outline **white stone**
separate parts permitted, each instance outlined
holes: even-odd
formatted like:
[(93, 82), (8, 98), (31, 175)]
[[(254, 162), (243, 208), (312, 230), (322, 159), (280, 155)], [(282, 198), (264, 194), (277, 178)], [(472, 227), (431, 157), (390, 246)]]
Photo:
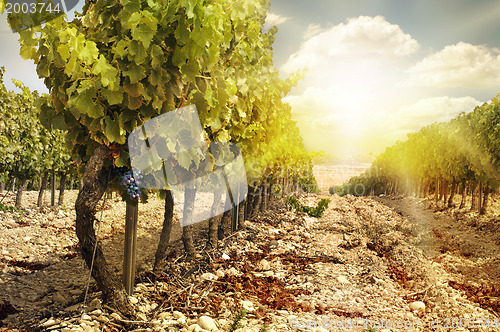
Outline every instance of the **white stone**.
[(271, 268), (270, 264), (267, 260), (263, 259), (259, 262), (259, 265), (260, 269), (264, 270), (265, 271), (269, 270)]
[(187, 324), (187, 321), (186, 317), (181, 317), (177, 319), (177, 323), (183, 325)]
[(137, 298), (133, 296), (129, 296), (129, 301), (130, 299), (131, 304), (137, 304), (139, 302)]
[(57, 322), (52, 318), (49, 319), (45, 322), (42, 324), (40, 324), (44, 327), (49, 327), (55, 325)]
[(216, 273), (217, 277), (221, 278), (225, 276), (225, 273), (220, 269), (216, 271)]
[(199, 332), (203, 329), (197, 324), (193, 324), (188, 327), (188, 331), (193, 332)]
[(421, 301), (415, 301), (411, 303), (410, 302), (409, 308), (414, 311), (425, 311), (425, 303)]
[(96, 316), (95, 320), (102, 323), (106, 323), (110, 320), (106, 317), (107, 316), (101, 315), (97, 317)]
[(336, 277), (337, 281), (343, 284), (348, 283), (349, 283), (348, 279), (344, 276), (341, 275)]
[(212, 273), (205, 273), (201, 275), (201, 279), (208, 281), (216, 280), (217, 278), (217, 276)]
[(111, 313), (110, 316), (112, 318), (117, 320), (121, 320), (121, 316), (119, 314), (115, 313)]
[(185, 315), (182, 313), (178, 311), (173, 311), (173, 313), (172, 314), (175, 319), (183, 318), (186, 319)]
[(101, 309), (97, 309), (89, 313), (89, 315), (98, 316), (100, 316), (102, 314), (102, 310)]
[(163, 319), (167, 319), (171, 317), (171, 314), (168, 312), (160, 312), (162, 313), (158, 314), (158, 318)]
[(316, 332), (327, 332), (329, 331), (322, 327), (317, 327), (315, 328), (311, 331)]
[(92, 317), (86, 314), (83, 314), (81, 317), (81, 319), (87, 321), (91, 321), (92, 319)]
[(206, 316), (202, 316), (198, 318), (198, 324), (201, 328), (209, 331), (213, 331), (217, 329), (217, 327), (214, 320), (210, 317)]
[(274, 276), (274, 272), (272, 271), (266, 271), (262, 274), (267, 277), (272, 277)]
[(255, 309), (253, 303), (250, 301), (245, 300), (240, 302), (242, 303), (241, 304), (244, 309), (250, 312), (254, 311)]
[(135, 288), (136, 288), (135, 291), (147, 292), (148, 290), (147, 286), (146, 286), (143, 284), (137, 284)]

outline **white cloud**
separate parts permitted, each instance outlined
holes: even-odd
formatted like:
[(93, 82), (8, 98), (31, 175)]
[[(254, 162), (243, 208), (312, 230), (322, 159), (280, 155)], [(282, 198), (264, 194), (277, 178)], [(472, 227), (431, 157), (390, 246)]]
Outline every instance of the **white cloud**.
[(303, 36), (304, 36), (304, 39), (309, 39), (314, 36), (324, 31), (321, 27), (320, 24), (310, 24), (306, 29)]
[(460, 42), (456, 44), (447, 46), (442, 50), (428, 56), (413, 66), (408, 71), (411, 84), (438, 87), (462, 87), (479, 88), (500, 86), (500, 49)]
[(367, 149), (365, 140), (372, 142), (374, 133), (371, 128), (389, 111), (401, 94), (397, 85), (404, 80), (403, 76), (407, 67), (402, 67), (400, 59), (418, 50), (419, 44), (396, 25), (391, 24), (382, 17), (363, 17), (350, 19), (345, 23), (322, 30), (319, 25), (309, 25), (305, 34), (307, 38), (298, 52), (292, 55), (282, 69), (287, 73), (305, 67), (309, 69), (303, 83), (307, 88), (299, 94), (284, 99), (292, 105), (292, 113), (300, 128), (306, 147), (316, 150), (352, 152)]
[[(291, 56), (282, 68), (286, 72), (292, 72), (298, 69), (308, 67), (320, 66), (339, 57), (352, 57), (363, 58), (368, 56), (389, 57), (396, 57), (405, 56), (413, 53), (419, 48), (419, 44), (409, 34), (405, 34), (398, 25), (393, 25), (388, 22), (381, 16), (374, 17), (360, 16), (361, 17), (349, 19), (346, 24), (343, 23), (332, 27), (307, 39), (299, 51)], [(319, 27), (310, 27), (308, 29), (310, 33)]]
[(268, 30), (269, 29), (273, 26), (276, 26), (281, 24), (285, 22), (291, 18), (289, 17), (284, 17), (280, 15), (269, 12), (268, 11), (267, 16), (264, 25), (264, 30)]
[(454, 98), (446, 96), (441, 97), (427, 98), (421, 99), (411, 105), (402, 106), (393, 118), (392, 123), (393, 121), (392, 127), (408, 132), (409, 131), (416, 131), (425, 126), (435, 122), (446, 122), (456, 117), (462, 112), (467, 113), (474, 110), (474, 107), (483, 103), (469, 96), (458, 98)]

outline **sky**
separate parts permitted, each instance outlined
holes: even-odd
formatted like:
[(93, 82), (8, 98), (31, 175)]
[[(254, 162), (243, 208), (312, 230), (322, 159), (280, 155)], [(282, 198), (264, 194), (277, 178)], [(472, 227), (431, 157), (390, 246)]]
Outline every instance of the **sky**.
[[(297, 122), (306, 147), (310, 151), (322, 151), (338, 155), (376, 155), (399, 139), (405, 139), (406, 134), (436, 121), (448, 121), (462, 112), (472, 111), (474, 106), (486, 102), (500, 92), (500, 0), (294, 0), (272, 0), (265, 28), (274, 25), (278, 27), (274, 47), (274, 61), (283, 78), (300, 69), (308, 69), (305, 78), (283, 99), (292, 106), (292, 116)], [(19, 79), (32, 89), (47, 92), (43, 82), (38, 78), (32, 61), (23, 61), (19, 55), (17, 36), (10, 31), (7, 25), (5, 15), (0, 15), (0, 66), (6, 66), (5, 82), (8, 88), (14, 89), (11, 78)]]
[(371, 154), (375, 156), (398, 140), (404, 140), (407, 134), (436, 121), (449, 121), (462, 112), (472, 111), (476, 105), (486, 102), (500, 92), (500, 1), (496, 0), (360, 0), (318, 0), (302, 1), (272, 0), (265, 27), (276, 25), (278, 29), (274, 46), (274, 60), (283, 77), (302, 68), (307, 68), (306, 78), (283, 99), (292, 105), (292, 116), (297, 122), (308, 150), (344, 155)]

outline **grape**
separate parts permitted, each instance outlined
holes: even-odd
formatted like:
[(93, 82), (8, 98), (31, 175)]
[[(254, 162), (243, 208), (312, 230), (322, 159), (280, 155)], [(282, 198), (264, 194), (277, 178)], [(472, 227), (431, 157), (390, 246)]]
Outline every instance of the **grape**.
[[(141, 191), (139, 185), (140, 181), (143, 177), (142, 172), (137, 171), (137, 170), (133, 172), (124, 168), (115, 168), (111, 171), (116, 175), (120, 174), (121, 176), (119, 183), (127, 192), (131, 199), (138, 200), (140, 197)], [(134, 173), (135, 175), (137, 177), (134, 177)]]

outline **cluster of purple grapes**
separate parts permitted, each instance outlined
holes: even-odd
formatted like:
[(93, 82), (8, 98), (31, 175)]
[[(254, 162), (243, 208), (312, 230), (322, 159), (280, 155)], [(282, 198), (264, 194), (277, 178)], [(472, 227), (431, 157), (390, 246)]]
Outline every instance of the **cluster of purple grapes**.
[(143, 176), (142, 172), (137, 172), (136, 170), (136, 177), (134, 177), (134, 173), (133, 172), (129, 170), (124, 173), (120, 180), (120, 185), (124, 187), (127, 191), (127, 192), (132, 199), (137, 200), (139, 199), (141, 191), (139, 186)]

